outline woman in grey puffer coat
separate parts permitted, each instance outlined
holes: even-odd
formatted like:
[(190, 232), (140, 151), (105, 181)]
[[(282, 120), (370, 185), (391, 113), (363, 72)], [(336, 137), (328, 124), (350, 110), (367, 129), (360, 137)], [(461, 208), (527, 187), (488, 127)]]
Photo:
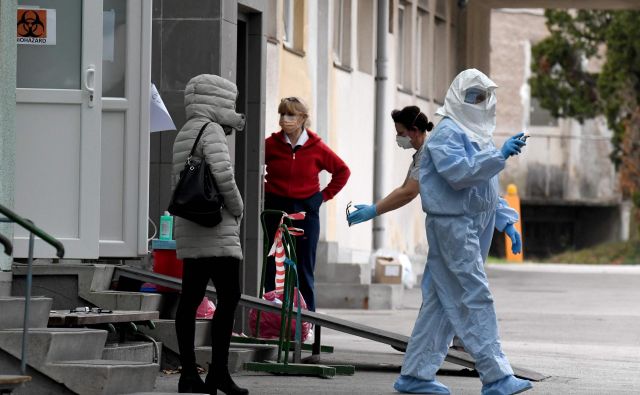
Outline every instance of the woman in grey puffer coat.
[[(182, 292), (176, 318), (176, 326), (182, 371), (179, 383), (179, 392), (201, 392), (215, 394), (218, 389), (228, 394), (248, 394), (247, 390), (238, 387), (233, 381), (228, 370), (228, 355), (235, 310), (240, 297), (240, 267), (243, 256), (239, 237), (243, 208), (243, 202), (235, 181), (226, 138), (234, 130), (243, 130), (245, 123), (244, 115), (235, 112), (235, 102), (238, 95), (237, 87), (229, 81), (216, 75), (202, 74), (191, 79), (185, 88), (185, 102), (187, 121), (176, 137), (173, 148), (172, 187), (176, 185), (189, 153), (202, 126), (208, 122), (191, 160), (205, 160), (224, 199), (221, 223), (212, 228), (204, 227), (180, 217), (175, 217), (175, 232), (178, 258), (184, 259)], [(205, 382), (198, 376), (194, 348), (195, 324), (196, 311), (204, 296), (210, 278), (217, 290), (217, 307), (212, 324), (212, 361)]]

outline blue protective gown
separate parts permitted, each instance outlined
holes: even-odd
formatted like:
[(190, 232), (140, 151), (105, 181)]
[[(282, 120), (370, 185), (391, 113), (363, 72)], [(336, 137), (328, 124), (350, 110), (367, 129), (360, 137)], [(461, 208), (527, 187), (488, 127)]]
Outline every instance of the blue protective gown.
[(482, 149), (470, 140), (461, 128), (450, 118), (444, 117), (425, 144), (420, 172), (420, 192), (423, 209), (427, 214), (426, 227), (429, 250), (422, 284), (423, 302), (407, 348), (401, 374), (424, 380), (434, 380), (436, 373), (447, 355), (449, 345), (455, 333), (462, 341), (465, 348), (476, 361), (476, 368), (483, 383), (491, 383), (514, 373), (501, 348), (493, 300), (483, 266), (488, 254), (494, 227), (501, 231), (509, 224), (517, 222), (518, 216), (498, 194), (497, 174), (505, 167), (505, 160), (500, 151), (491, 145)]

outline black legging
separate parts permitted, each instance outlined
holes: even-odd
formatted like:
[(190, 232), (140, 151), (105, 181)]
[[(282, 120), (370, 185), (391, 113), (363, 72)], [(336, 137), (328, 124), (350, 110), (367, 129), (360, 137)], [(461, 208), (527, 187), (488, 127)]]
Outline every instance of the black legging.
[(183, 372), (196, 372), (196, 363), (194, 345), (196, 311), (203, 299), (208, 281), (212, 280), (217, 292), (217, 302), (216, 309), (212, 322), (211, 338), (212, 336), (212, 366), (217, 369), (227, 367), (231, 335), (233, 327), (235, 310), (237, 306), (241, 295), (240, 288), (240, 260), (229, 257), (208, 257), (210, 258), (184, 259), (182, 287), (182, 291), (175, 321), (180, 356)]

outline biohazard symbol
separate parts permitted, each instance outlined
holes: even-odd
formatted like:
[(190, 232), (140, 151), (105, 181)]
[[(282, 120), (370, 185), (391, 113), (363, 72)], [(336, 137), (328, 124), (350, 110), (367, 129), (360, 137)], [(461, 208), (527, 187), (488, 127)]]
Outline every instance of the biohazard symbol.
[(25, 37), (46, 38), (46, 10), (18, 9), (17, 20), (17, 33), (18, 37)]

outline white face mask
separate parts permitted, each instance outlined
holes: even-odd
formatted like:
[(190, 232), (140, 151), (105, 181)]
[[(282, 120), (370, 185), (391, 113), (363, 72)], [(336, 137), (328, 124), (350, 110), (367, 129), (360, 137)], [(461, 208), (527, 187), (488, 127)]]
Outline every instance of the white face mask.
[(407, 136), (398, 136), (397, 134), (396, 138), (396, 142), (399, 147), (404, 149), (408, 149), (413, 148), (413, 146), (411, 142), (411, 139)]

